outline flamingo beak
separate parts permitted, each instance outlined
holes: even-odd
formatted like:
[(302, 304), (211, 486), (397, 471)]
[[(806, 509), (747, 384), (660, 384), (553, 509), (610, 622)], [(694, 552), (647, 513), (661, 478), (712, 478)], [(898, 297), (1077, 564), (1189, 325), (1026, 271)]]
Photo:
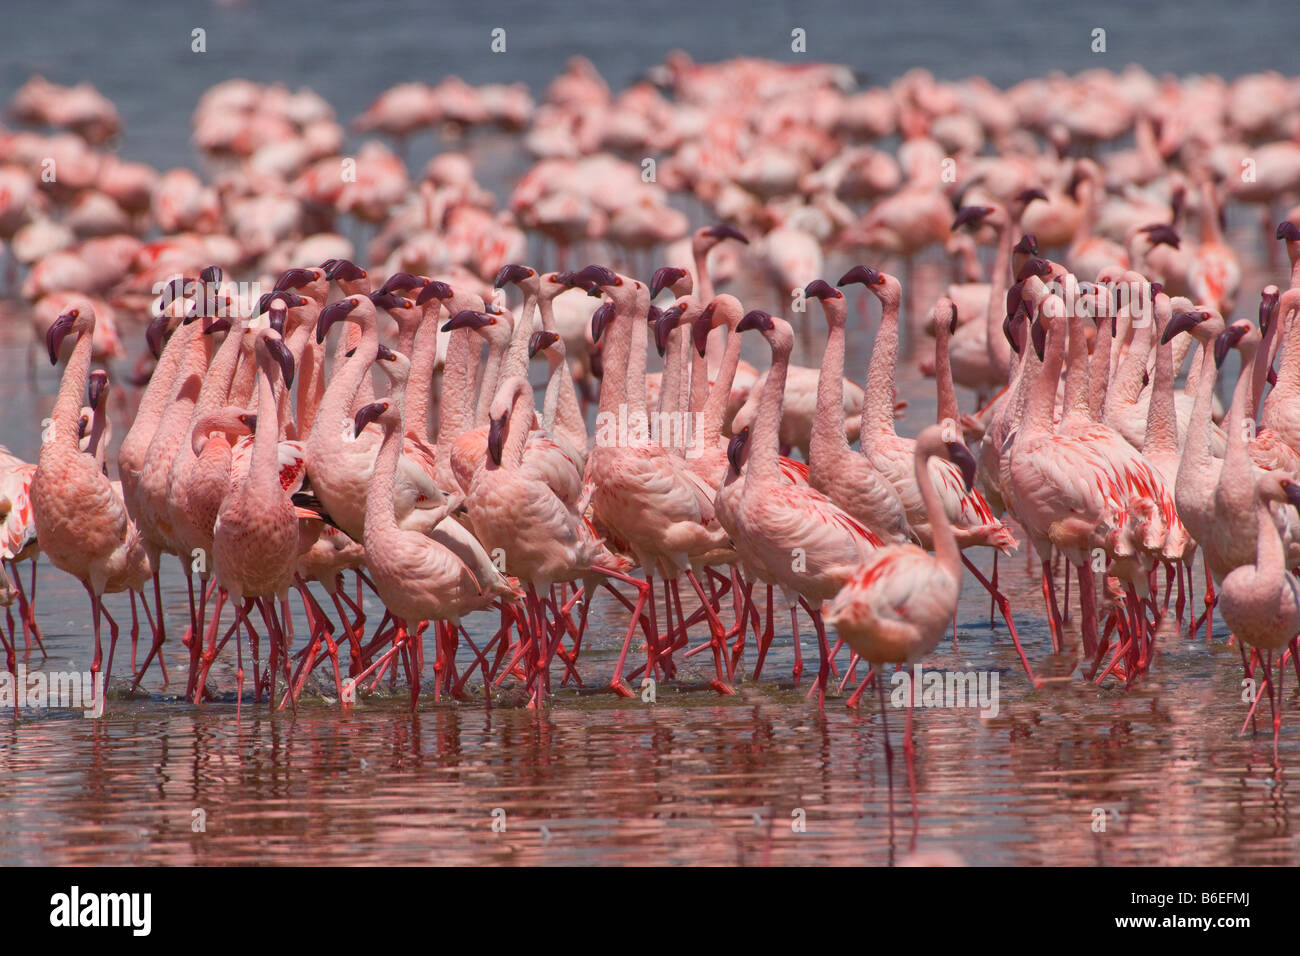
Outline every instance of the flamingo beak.
[(1044, 360), (1047, 330), (1041, 319), (1041, 315), (1031, 324), (1031, 341), (1037, 356), (1040, 362)]
[(539, 352), (549, 347), (561, 338), (557, 332), (546, 330), (539, 330), (532, 333), (529, 344), (529, 355), (530, 359), (534, 358)]
[(591, 334), (594, 342), (598, 343), (605, 330), (615, 317), (615, 310), (612, 303), (606, 302), (595, 310), (591, 318), (592, 325)]
[(716, 309), (715, 303), (710, 303), (694, 321), (692, 329), (693, 342), (700, 356), (705, 356), (708, 338), (713, 326), (713, 319)]
[(842, 297), (842, 294), (823, 279), (815, 279), (806, 286), (804, 291), (807, 297), (816, 298), (823, 301), (830, 299)]
[(266, 342), (267, 353), (280, 365), (286, 389), (291, 388), (294, 380), (295, 366), (293, 355), (283, 341), (278, 338), (268, 338)]
[(443, 332), (449, 332), (461, 329), (479, 329), (486, 325), (491, 317), (472, 309), (463, 309), (441, 326)]
[(1289, 242), (1300, 241), (1300, 227), (1288, 220), (1284, 220), (1278, 225), (1275, 238)]
[(59, 315), (46, 332), (46, 344), (52, 366), (57, 364), (59, 350), (63, 341), (74, 325), (79, 314), (78, 310), (74, 309)]
[(955, 334), (959, 325), (959, 317), (956, 303), (954, 301), (952, 308), (952, 317), (949, 326), (949, 335)]
[(837, 286), (841, 287), (853, 283), (861, 283), (869, 288), (883, 282), (882, 274), (878, 270), (865, 266), (858, 265), (848, 270), (838, 281)]
[(747, 313), (736, 327), (738, 333), (754, 329), (764, 332), (773, 330), (773, 317), (765, 311), (755, 309)]
[(1271, 286), (1262, 293), (1259, 311), (1259, 325), (1262, 335), (1267, 333), (1278, 313), (1280, 297), (1276, 288)]
[(1013, 249), (1013, 252), (1030, 256), (1037, 256), (1038, 250), (1036, 237), (1032, 234), (1024, 234), (1018, 241), (1016, 245)]
[(664, 289), (676, 283), (687, 274), (685, 270), (677, 267), (666, 267), (658, 268), (652, 278), (650, 286), (650, 296), (652, 300)]
[(289, 268), (282, 273), (275, 284), (274, 291), (283, 292), (309, 284), (317, 279), (317, 271), (300, 268)]
[(654, 324), (655, 345), (661, 358), (666, 354), (669, 335), (677, 326), (684, 309), (679, 305), (674, 305), (662, 311)]
[(366, 270), (362, 269), (347, 259), (339, 259), (333, 263), (326, 272), (327, 278), (332, 281), (354, 281), (366, 277)]
[(150, 323), (146, 331), (146, 342), (151, 353), (156, 360), (160, 358), (166, 336), (169, 318), (165, 313), (155, 317)]
[(510, 283), (516, 284), (532, 276), (535, 272), (529, 267), (517, 264), (508, 264), (501, 267), (494, 280), (493, 287), (499, 289)]
[(367, 425), (377, 420), (389, 407), (387, 402), (381, 401), (368, 404), (359, 409), (354, 418), (354, 436), (359, 436)]
[(380, 289), (380, 293), (404, 292), (416, 288), (422, 288), (425, 283), (424, 279), (407, 272), (398, 272), (389, 277)]
[(1216, 367), (1221, 367), (1229, 351), (1234, 348), (1249, 330), (1244, 326), (1234, 324), (1219, 335), (1215, 341), (1214, 352)]
[(1046, 202), (1048, 198), (1046, 194), (1042, 189), (1036, 188), (1030, 188), (1023, 191), (1017, 195), (1016, 199), (1023, 204), (1027, 205), (1033, 201), (1038, 200)]
[(357, 307), (357, 303), (350, 297), (338, 300), (338, 301), (323, 309), (317, 318), (316, 338), (318, 344), (323, 344), (331, 326), (336, 322), (344, 319)]
[(449, 299), (453, 294), (450, 286), (446, 283), (439, 280), (431, 280), (422, 288), (416, 299), (416, 305), (423, 305), (431, 300), (435, 299), (440, 301)]
[(210, 321), (203, 330), (203, 334), (216, 334), (229, 331), (232, 327), (229, 320), (225, 318), (217, 318)]
[(391, 292), (378, 291), (368, 296), (376, 307), (391, 311), (409, 308), (414, 304), (410, 300)]
[(1161, 337), (1161, 344), (1167, 344), (1177, 335), (1190, 330), (1199, 324), (1205, 317), (1201, 312), (1191, 311), (1173, 313)]
[(728, 224), (719, 224), (708, 229), (707, 234), (719, 240), (728, 239), (733, 239), (747, 245), (749, 241), (745, 234), (735, 227)]
[(738, 475), (741, 470), (745, 448), (750, 436), (750, 428), (746, 426), (729, 440), (727, 451), (727, 459), (733, 471)]
[(950, 229), (954, 231), (966, 225), (980, 222), (994, 211), (990, 206), (964, 206), (958, 210)]
[(277, 300), (276, 304), (271, 307), (270, 312), (269, 323), (270, 327), (280, 334), (284, 335), (284, 329), (287, 317), (287, 310), (284, 306), (283, 302)]
[(974, 486), (978, 464), (972, 454), (963, 443), (954, 441), (946, 443), (950, 460), (960, 468), (967, 491), (971, 490)]
[(499, 466), (501, 461), (505, 436), (509, 417), (507, 413), (498, 418), (490, 419), (487, 444), (487, 451), (492, 461)]
[(223, 280), (223, 271), (219, 266), (211, 265), (204, 268), (200, 273), (200, 281), (206, 285), (219, 285)]

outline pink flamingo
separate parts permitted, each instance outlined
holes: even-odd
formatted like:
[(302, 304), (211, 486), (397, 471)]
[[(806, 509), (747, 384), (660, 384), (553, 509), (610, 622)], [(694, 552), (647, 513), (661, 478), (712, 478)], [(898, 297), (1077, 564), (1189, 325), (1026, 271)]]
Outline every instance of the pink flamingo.
[(782, 589), (791, 608), (799, 601), (812, 619), (818, 636), (820, 660), (816, 685), (819, 707), (823, 705), (831, 658), (821, 614), (821, 604), (835, 595), (862, 562), (883, 544), (880, 538), (812, 487), (789, 484), (783, 480), (778, 461), (778, 434), (786, 372), (795, 337), (789, 323), (756, 309), (747, 313), (736, 329), (737, 334), (752, 329), (759, 331), (772, 349), (772, 362), (760, 401), (753, 436), (753, 452), (748, 462), (736, 523), (735, 545), (747, 563), (761, 570), (762, 576)]
[[(232, 485), (218, 513), (213, 532), (213, 573), (219, 585), (225, 590), (235, 610), (235, 621), (222, 643), (232, 635), (241, 649), (239, 632), (254, 604), (259, 607), (271, 644), (268, 674), (271, 689), (270, 700), (274, 704), (277, 660), (283, 660), (285, 677), (289, 681), (289, 646), (274, 600), (287, 601), (288, 589), (292, 583), (298, 549), (298, 523), (296, 511), (280, 483), (278, 456), (279, 430), (277, 407), (279, 402), (272, 376), (282, 376), (285, 391), (292, 387), (294, 372), (293, 358), (278, 332), (270, 328), (257, 331), (255, 347), (258, 365), (257, 406), (253, 456), (249, 471)], [(220, 646), (214, 643), (219, 614), (213, 620), (197, 688), (202, 688)], [(243, 673), (241, 650), (237, 667), (237, 710), (242, 699)]]
[(148, 556), (138, 531), (129, 518), (122, 499), (96, 461), (78, 448), (76, 423), (89, 374), (95, 317), (92, 310), (74, 309), (56, 319), (45, 340), (52, 364), (56, 362), (61, 343), (69, 334), (76, 334), (74, 349), (63, 376), (51, 419), (53, 434), (42, 445), (31, 489), (39, 546), (55, 566), (79, 579), (90, 595), (96, 651), (91, 667), (92, 674), (99, 674), (102, 664), (101, 615), (109, 620), (112, 638), (103, 687), (107, 688), (118, 626), (102, 607), (102, 595), (125, 590), (141, 590), (151, 573)]

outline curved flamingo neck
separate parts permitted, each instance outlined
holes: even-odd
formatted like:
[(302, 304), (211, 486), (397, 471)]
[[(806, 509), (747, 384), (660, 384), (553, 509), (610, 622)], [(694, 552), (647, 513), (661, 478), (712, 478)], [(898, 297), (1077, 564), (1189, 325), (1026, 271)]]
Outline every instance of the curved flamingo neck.
[(1013, 246), (1013, 229), (1009, 220), (999, 226), (997, 251), (990, 283), (990, 293), (986, 321), (986, 349), (992, 367), (1000, 381), (1009, 381), (1012, 373), (1013, 355), (1010, 344), (1002, 333), (1002, 325), (1006, 317), (1006, 296), (1011, 276), (1010, 269)]
[(529, 369), (528, 349), (534, 326), (533, 313), (536, 307), (536, 296), (531, 293), (526, 293), (523, 306), (513, 328), (510, 344), (502, 365), (499, 381), (503, 382), (514, 376), (527, 377)]
[(1112, 325), (1109, 317), (1103, 316), (1099, 318), (1089, 370), (1088, 409), (1090, 418), (1095, 421), (1103, 420), (1106, 397), (1109, 389), (1110, 367), (1110, 357), (1113, 334)]
[[(1227, 444), (1220, 480), (1220, 492), (1227, 492), (1223, 497), (1237, 507), (1236, 516), (1246, 521), (1250, 506), (1247, 502), (1254, 489), (1252, 473), (1253, 467), (1248, 449), (1253, 433), (1247, 435), (1247, 422), (1254, 423), (1254, 411), (1251, 400), (1251, 376), (1240, 374), (1236, 383), (1226, 422)], [(1243, 342), (1240, 348), (1243, 370), (1254, 359), (1256, 344)]]
[(898, 327), (899, 301), (882, 301), (882, 319), (873, 347), (865, 390), (863, 419), (860, 435), (860, 444), (864, 453), (870, 450), (876, 439), (894, 434), (894, 370), (897, 362), (899, 338)]
[(1135, 405), (1143, 388), (1143, 378), (1146, 371), (1151, 339), (1151, 321), (1145, 321), (1134, 326), (1133, 336), (1118, 373), (1109, 385), (1104, 411), (1104, 419), (1108, 424), (1115, 425), (1117, 416)]
[(739, 362), (742, 344), (740, 336), (734, 332), (733, 323), (728, 323), (728, 333), (720, 365), (716, 379), (710, 387), (705, 404), (700, 413), (700, 433), (697, 439), (700, 448), (713, 448), (720, 439), (724, 420)]
[[(318, 412), (317, 422), (312, 434), (323, 429), (323, 436), (332, 444), (336, 440), (342, 441), (342, 428), (346, 427), (352, 405), (361, 395), (361, 385), (370, 381), (370, 371), (378, 352), (378, 333), (372, 316), (368, 321), (348, 323), (348, 328), (358, 328), (360, 336), (352, 356), (344, 358), (342, 366), (337, 366), (328, 384)], [(340, 340), (346, 340), (347, 336), (340, 336)], [(259, 411), (259, 428), (261, 424), (261, 416)]]
[(510, 340), (496, 341), (488, 339), (487, 361), (484, 365), (474, 415), (474, 428), (486, 427), (489, 420), (490, 407), (501, 377), (505, 356)]
[(473, 389), (480, 362), (481, 346), (475, 332), (469, 329), (456, 329), (450, 333), (440, 396), (437, 454), (440, 474), (450, 467), (451, 450), (455, 441), (471, 427), (473, 419)]
[(1063, 326), (1058, 322), (1052, 321), (1048, 329), (1043, 358), (1029, 392), (1024, 412), (1024, 419), (1019, 433), (1022, 438), (1029, 433), (1051, 433), (1057, 386), (1064, 358)]
[(959, 580), (962, 572), (960, 551), (945, 509), (929, 473), (929, 463), (932, 456), (928, 448), (918, 447), (915, 454), (915, 479), (923, 501), (931, 528), (932, 544), (936, 560), (954, 579)]
[(259, 495), (273, 495), (280, 490), (278, 460), (278, 445), (280, 434), (277, 391), (271, 380), (271, 369), (264, 365), (259, 371), (257, 383), (258, 403), (258, 416), (254, 435), (253, 450), (248, 476), (245, 480), (245, 497), (254, 488)]
[[(940, 321), (936, 328), (935, 357), (936, 390), (937, 398), (937, 418), (939, 423), (946, 421), (958, 422), (960, 415), (951, 368), (949, 353), (950, 330), (948, 321)], [(1005, 340), (1005, 336), (1001, 336), (1000, 323), (996, 336)]]
[(1086, 320), (1073, 308), (1068, 320), (1068, 358), (1062, 424), (1075, 424), (1089, 420), (1089, 355), (1085, 327)]
[(394, 507), (395, 474), (399, 456), (403, 446), (403, 429), (399, 426), (386, 425), (367, 494), (365, 514), (365, 537), (377, 535), (391, 538), (398, 533)]

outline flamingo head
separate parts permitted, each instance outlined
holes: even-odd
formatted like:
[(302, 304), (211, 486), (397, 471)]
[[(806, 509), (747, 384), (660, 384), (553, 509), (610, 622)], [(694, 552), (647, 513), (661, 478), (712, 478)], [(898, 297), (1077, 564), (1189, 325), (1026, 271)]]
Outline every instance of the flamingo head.
[(316, 338), (318, 345), (324, 342), (329, 330), (334, 323), (344, 320), (359, 307), (362, 296), (352, 295), (341, 299), (324, 308), (318, 316), (316, 330)]
[(94, 312), (89, 306), (72, 308), (59, 315), (46, 332), (46, 342), (51, 364), (57, 364), (59, 351), (65, 338), (74, 331), (81, 334), (94, 331)]
[(515, 284), (526, 293), (536, 293), (538, 289), (538, 273), (530, 267), (517, 264), (505, 264), (498, 272), (494, 280), (493, 286), (496, 290), (502, 288), (507, 284)]
[(1025, 256), (1037, 256), (1038, 252), (1038, 246), (1036, 236), (1030, 233), (1026, 233), (1021, 237), (1013, 248), (1013, 253)]
[(429, 280), (423, 286), (416, 298), (416, 304), (422, 306), (431, 301), (436, 300), (440, 302), (450, 299), (454, 293), (451, 286), (445, 282), (438, 280)]
[(843, 298), (843, 293), (822, 279), (815, 279), (806, 286), (804, 292), (807, 297), (824, 301)]
[(697, 255), (704, 255), (719, 243), (727, 239), (733, 239), (744, 244), (748, 244), (749, 240), (742, 231), (735, 227), (725, 223), (703, 228), (696, 231), (693, 237), (692, 244), (693, 252)]
[(461, 329), (471, 329), (476, 331), (485, 327), (496, 320), (494, 316), (488, 312), (465, 308), (449, 319), (442, 327), (442, 332), (449, 332)]
[(98, 409), (101, 399), (107, 391), (109, 384), (108, 372), (103, 369), (96, 369), (90, 373), (88, 384), (88, 400), (90, 407)]
[(727, 451), (727, 458), (733, 472), (738, 475), (744, 462), (745, 452), (750, 436), (750, 428), (748, 424), (738, 431), (729, 441)]
[(257, 343), (258, 354), (274, 362), (278, 365), (282, 375), (286, 389), (291, 388), (294, 379), (295, 365), (292, 354), (279, 333), (274, 328), (266, 328), (259, 332)]
[(1232, 323), (1215, 339), (1214, 354), (1216, 366), (1221, 367), (1229, 351), (1233, 349), (1243, 349), (1253, 339), (1257, 344), (1259, 336), (1258, 330), (1247, 320), (1237, 320)]
[(406, 272), (397, 272), (390, 276), (379, 289), (380, 293), (391, 293), (408, 292), (414, 289), (422, 289), (429, 281), (427, 277), (419, 276)]
[(408, 299), (393, 292), (387, 292), (380, 290), (370, 294), (369, 298), (376, 308), (381, 308), (391, 313), (396, 312), (401, 312), (409, 315), (409, 311), (415, 309), (417, 303), (412, 299)]
[[(665, 266), (656, 270), (650, 285), (650, 294), (652, 299), (658, 296), (661, 291), (666, 288), (673, 290), (675, 295), (685, 295), (691, 293), (693, 286), (689, 273), (684, 269), (677, 267)], [(685, 280), (685, 285), (678, 289), (677, 285)]]
[(1193, 330), (1199, 325), (1210, 318), (1210, 312), (1203, 310), (1173, 312), (1161, 338), (1161, 344), (1168, 344), (1176, 335)]
[(1277, 240), (1283, 240), (1288, 243), (1300, 242), (1300, 226), (1288, 220), (1284, 220), (1277, 225), (1276, 236)]
[(1024, 207), (1036, 200), (1047, 202), (1048, 198), (1045, 192), (1039, 188), (1027, 188), (1016, 195), (1016, 201)]
[(384, 400), (368, 404), (359, 409), (354, 416), (354, 435), (358, 437), (369, 424), (377, 422), (386, 428), (397, 427), (400, 422), (400, 411), (394, 402)]
[(607, 267), (596, 265), (590, 265), (581, 270), (567, 274), (570, 285), (586, 289), (589, 296), (600, 297), (606, 290), (624, 286), (623, 279)]
[(322, 270), (315, 268), (308, 269), (304, 268), (290, 268), (282, 272), (275, 283), (274, 290), (280, 292), (302, 288), (323, 278), (325, 274)]
[(553, 346), (561, 340), (558, 332), (543, 329), (531, 333), (529, 344), (529, 358), (535, 358), (538, 353)]
[(966, 225), (978, 225), (994, 212), (994, 208), (990, 206), (962, 206), (958, 210), (950, 228), (953, 232)]
[(1176, 250), (1180, 248), (1181, 238), (1171, 224), (1157, 223), (1143, 227), (1138, 231), (1145, 234), (1152, 247), (1162, 244), (1167, 245)]
[(376, 356), (376, 363), (378, 367), (386, 376), (395, 388), (404, 387), (409, 377), (410, 367), (410, 359), (402, 353), (379, 344)]

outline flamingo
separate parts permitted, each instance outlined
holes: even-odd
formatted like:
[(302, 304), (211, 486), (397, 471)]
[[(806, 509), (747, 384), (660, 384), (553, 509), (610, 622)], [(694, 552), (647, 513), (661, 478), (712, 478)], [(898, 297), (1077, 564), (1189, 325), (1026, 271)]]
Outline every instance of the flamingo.
[(780, 587), (792, 609), (798, 600), (812, 618), (819, 642), (820, 663), (815, 687), (819, 708), (823, 706), (830, 665), (830, 652), (821, 613), (821, 603), (835, 595), (862, 562), (884, 544), (879, 537), (812, 487), (785, 483), (779, 467), (777, 443), (785, 376), (795, 337), (789, 323), (760, 310), (751, 310), (741, 321), (735, 331), (758, 330), (772, 349), (772, 362), (760, 401), (753, 436), (753, 452), (748, 463), (736, 521), (735, 545), (747, 563), (760, 569), (763, 577)]
[(52, 365), (56, 363), (62, 342), (67, 336), (76, 334), (72, 355), (64, 371), (51, 420), (53, 434), (42, 445), (31, 487), (31, 499), (39, 546), (55, 566), (77, 578), (87, 590), (91, 601), (95, 652), (91, 667), (91, 675), (98, 675), (103, 667), (101, 616), (109, 621), (111, 636), (108, 665), (104, 670), (103, 687), (107, 688), (118, 626), (102, 606), (102, 595), (126, 590), (141, 591), (153, 570), (139, 531), (129, 517), (123, 499), (93, 457), (83, 453), (78, 446), (76, 424), (84, 391), (88, 382), (95, 317), (93, 310), (75, 308), (55, 319), (45, 339)]

